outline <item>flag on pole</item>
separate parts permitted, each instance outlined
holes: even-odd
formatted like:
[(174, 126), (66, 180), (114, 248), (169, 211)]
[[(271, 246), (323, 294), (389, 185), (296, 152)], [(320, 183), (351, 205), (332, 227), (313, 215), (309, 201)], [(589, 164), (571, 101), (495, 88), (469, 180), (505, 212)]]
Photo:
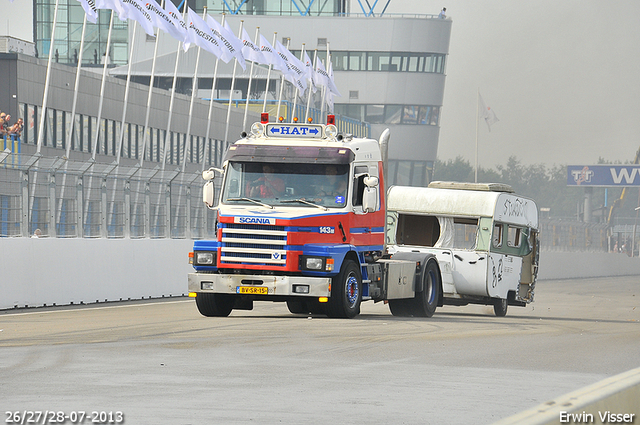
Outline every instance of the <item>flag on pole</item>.
[[(146, 7), (151, 16), (155, 26), (164, 32), (170, 35), (178, 41), (184, 41), (186, 31), (180, 24), (179, 22), (175, 22), (173, 18), (171, 17), (169, 12), (164, 9), (154, 0), (147, 0)], [(175, 8), (172, 2), (169, 0), (164, 3), (170, 4)], [(182, 22), (183, 26), (184, 22)]]
[(189, 45), (192, 43), (208, 51), (218, 57), (222, 58), (223, 54), (222, 49), (217, 37), (213, 35), (209, 27), (202, 18), (195, 13), (191, 8), (188, 8), (188, 39), (189, 43), (185, 43), (185, 50), (187, 50)]
[(286, 64), (280, 56), (276, 53), (274, 48), (266, 39), (261, 33), (260, 36), (260, 49), (264, 57), (267, 62), (265, 63), (272, 65), (274, 69), (281, 71), (283, 73), (288, 73), (288, 68)]
[(108, 9), (114, 11), (118, 16), (118, 17), (122, 22), (127, 20), (125, 8), (124, 4), (119, 0), (95, 0), (95, 5), (97, 9)]
[(220, 59), (227, 63), (236, 56), (238, 62), (243, 69), (246, 69), (246, 63), (242, 54), (242, 42), (233, 33), (226, 21), (224, 26), (219, 23), (209, 15), (207, 15), (206, 22), (210, 29), (214, 37), (216, 37), (221, 46), (221, 54)]
[(165, 9), (169, 17), (175, 26), (180, 32), (182, 34), (179, 40), (184, 42), (187, 36), (188, 28), (181, 14), (174, 3), (170, 0), (165, 1)]
[(305, 71), (305, 65), (298, 59), (285, 47), (278, 41), (276, 41), (275, 49), (277, 53), (287, 65), (288, 71), (285, 75), (285, 78), (293, 84), (297, 86), (302, 93), (306, 90), (307, 86), (305, 79), (306, 74)]
[[(326, 94), (326, 100), (328, 107), (328, 111), (332, 113), (333, 113), (334, 109), (334, 104), (333, 99), (334, 93), (330, 90), (328, 90)], [(328, 76), (330, 81), (333, 82), (333, 68), (331, 60), (329, 58), (329, 63)], [(340, 96), (339, 93), (338, 96)]]
[(317, 89), (314, 84), (314, 70), (313, 63), (309, 56), (308, 57), (308, 52), (305, 52), (304, 58), (305, 72), (305, 78), (310, 84), (313, 92), (314, 94), (317, 90)]
[(316, 64), (315, 74), (314, 72), (315, 84), (318, 86), (323, 86), (327, 88), (331, 93), (337, 96), (341, 96), (341, 95), (334, 83), (333, 79), (329, 77), (329, 74), (326, 69), (322, 61), (318, 60)]
[(154, 21), (147, 9), (144, 3), (140, 0), (122, 0), (122, 4), (124, 5), (124, 16), (139, 23), (146, 33), (151, 36), (155, 36)]
[(491, 125), (499, 121), (497, 117), (492, 109), (486, 105), (480, 94), (479, 97), (479, 118), (484, 119), (487, 124), (489, 131), (491, 130)]
[(97, 21), (98, 14), (96, 5), (94, 0), (78, 0), (83, 8), (87, 17), (88, 21), (95, 24)]
[(242, 44), (243, 42), (242, 53), (244, 58), (253, 62), (261, 64), (269, 64), (269, 63), (263, 54), (260, 48), (253, 43), (245, 29), (243, 27), (242, 36)]

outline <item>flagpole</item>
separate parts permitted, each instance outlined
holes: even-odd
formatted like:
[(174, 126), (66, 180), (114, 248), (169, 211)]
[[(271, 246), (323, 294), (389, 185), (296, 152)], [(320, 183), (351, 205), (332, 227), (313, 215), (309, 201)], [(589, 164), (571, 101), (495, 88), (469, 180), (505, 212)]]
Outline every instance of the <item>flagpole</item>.
[(479, 116), (479, 90), (478, 88), (477, 95), (477, 99), (476, 120), (476, 130), (475, 151), (475, 183), (479, 182), (478, 181), (478, 138)]
[[(297, 104), (297, 100), (299, 91), (299, 87), (297, 83), (294, 98), (293, 108), (292, 110), (291, 123), (293, 123), (295, 117)], [(301, 56), (300, 61), (302, 62), (304, 57), (305, 49), (305, 43), (303, 43), (302, 46)]]
[[(242, 130), (246, 129), (246, 125), (248, 112), (250, 92), (251, 86), (254, 67), (254, 61), (252, 61), (250, 70), (250, 74), (248, 82), (247, 96), (246, 100), (244, 116)], [(255, 43), (258, 44), (259, 42), (259, 27), (257, 27), (256, 30)]]
[[(152, 62), (152, 66), (150, 78), (149, 89), (148, 93), (147, 106), (145, 118), (145, 124), (143, 134), (143, 145), (146, 149), (148, 127), (149, 127), (150, 110), (153, 91), (154, 83), (154, 77), (160, 34), (161, 33), (160, 28), (157, 28), (157, 32), (156, 37)], [(121, 144), (124, 133), (124, 128), (121, 134)], [(141, 166), (143, 164), (144, 154), (140, 162)], [(162, 2), (162, 6), (164, 9), (164, 0)], [(131, 62), (130, 60), (129, 69), (131, 68)], [(124, 127), (124, 121), (123, 124)]]
[[(313, 76), (310, 82), (309, 90), (306, 108), (305, 115), (305, 123), (307, 122), (309, 114), (310, 103), (311, 101), (312, 86), (314, 85), (313, 80)], [(315, 49), (314, 54), (314, 58), (312, 68), (312, 72), (315, 72), (316, 63), (317, 59), (317, 49)]]
[(42, 145), (44, 128), (48, 98), (52, 60), (53, 56), (52, 52), (55, 44), (55, 31), (57, 23), (57, 17), (59, 2), (59, 0), (56, 0), (55, 5), (52, 27), (52, 32), (49, 51), (49, 55), (46, 74), (41, 115), (38, 132), (37, 147), (37, 153), (40, 153)]
[[(268, 91), (270, 80), (271, 71), (273, 66), (274, 65), (270, 63), (268, 69), (265, 91), (263, 107), (262, 112), (266, 112), (266, 107), (267, 101)], [(275, 45), (277, 38), (277, 32), (274, 32), (274, 34), (272, 46)], [(276, 121), (277, 119), (279, 117), (276, 117)]]
[(103, 73), (99, 101), (99, 106), (97, 119), (96, 124), (96, 130), (94, 140), (92, 147), (92, 159), (95, 160), (98, 141), (100, 133), (100, 124), (103, 105), (104, 93), (106, 77), (108, 58), (113, 25), (114, 12), (112, 9), (111, 14), (106, 47), (105, 53), (105, 57), (103, 69)]
[(68, 143), (66, 151), (66, 157), (69, 158), (72, 138), (74, 131), (75, 116), (77, 104), (77, 100), (79, 88), (79, 84), (81, 69), (84, 45), (84, 41), (87, 19), (86, 13), (84, 16), (80, 45), (80, 51), (78, 56), (78, 60), (74, 90), (74, 94), (72, 106), (71, 119), (71, 123), (70, 128), (68, 134)]
[[(211, 123), (212, 113), (215, 91), (215, 85), (216, 87), (218, 69), (220, 58), (216, 56), (216, 60), (215, 64), (211, 90), (210, 100), (205, 138), (205, 145), (209, 141), (210, 127)], [(221, 24), (224, 28), (225, 18), (226, 14), (222, 13)], [(204, 155), (203, 153), (202, 168), (203, 172), (205, 167)]]
[(131, 43), (131, 48), (129, 56), (128, 67), (125, 89), (123, 111), (118, 145), (116, 155), (116, 164), (119, 164), (121, 155), (122, 144), (123, 144), (126, 115), (128, 104), (128, 99), (130, 87), (130, 82), (131, 70), (133, 62), (133, 56), (135, 48), (135, 44), (137, 25), (137, 21), (134, 21), (133, 29), (133, 33)]
[[(228, 139), (229, 124), (231, 111), (231, 107), (233, 98), (233, 93), (235, 82), (235, 77), (237, 66), (238, 60), (236, 56), (234, 63), (232, 79), (229, 97), (229, 101), (227, 113), (226, 123), (225, 134), (224, 142), (226, 146)], [(241, 20), (239, 34), (238, 38), (242, 38), (243, 19)]]
[[(174, 102), (176, 89), (177, 79), (177, 74), (180, 54), (180, 50), (183, 48), (184, 41), (180, 41), (177, 48), (173, 79), (172, 83), (172, 87), (168, 114), (167, 129), (165, 135), (165, 139), (163, 157), (162, 169), (164, 170), (166, 162), (167, 151), (167, 147), (170, 139), (170, 132)], [(187, 10), (187, 1), (185, 0), (183, 8), (183, 20), (186, 16)]]
[[(278, 120), (280, 116), (280, 109), (283, 93), (284, 84), (285, 80), (285, 73), (283, 72), (281, 80), (281, 83), (279, 96), (277, 108), (277, 115), (276, 120)], [(290, 44), (290, 38), (287, 38), (287, 43), (286, 48), (288, 51)], [(275, 35), (274, 33), (274, 37), (275, 39)]]
[[(187, 150), (189, 141), (192, 121), (193, 109), (194, 102), (197, 90), (197, 76), (200, 57), (201, 49), (198, 45), (195, 68), (192, 85), (192, 91), (189, 110), (189, 116), (188, 120), (187, 131), (185, 137), (183, 152), (182, 172), (184, 172), (186, 167)], [(203, 15), (203, 19), (205, 18), (208, 8), (204, 7)]]

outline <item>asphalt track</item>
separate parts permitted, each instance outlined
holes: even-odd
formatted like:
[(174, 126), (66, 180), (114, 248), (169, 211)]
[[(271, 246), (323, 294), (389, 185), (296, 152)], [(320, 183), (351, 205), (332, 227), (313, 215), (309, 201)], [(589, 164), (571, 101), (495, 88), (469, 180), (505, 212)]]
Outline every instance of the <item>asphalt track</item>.
[(123, 412), (125, 424), (487, 424), (618, 373), (640, 366), (640, 276), (599, 279), (540, 281), (536, 288), (536, 302), (525, 308), (510, 307), (506, 318), (495, 317), (490, 306), (440, 307), (432, 319), (394, 318), (384, 304), (363, 303), (362, 314), (352, 321), (291, 315), (283, 303), (257, 303), (253, 311), (234, 311), (229, 318), (206, 318), (199, 315), (193, 300), (182, 298), (64, 307), (0, 311), (0, 402), (4, 423), (12, 423), (8, 411)]

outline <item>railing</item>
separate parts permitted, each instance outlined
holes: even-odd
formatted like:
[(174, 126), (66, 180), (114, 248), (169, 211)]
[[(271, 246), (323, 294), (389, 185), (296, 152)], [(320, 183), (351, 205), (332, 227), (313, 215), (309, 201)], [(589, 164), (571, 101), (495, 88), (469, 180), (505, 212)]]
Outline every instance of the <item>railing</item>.
[(631, 246), (634, 246), (634, 256), (638, 256), (638, 244), (640, 240), (640, 231), (635, 220), (631, 218), (619, 218), (611, 227), (604, 223), (585, 223), (573, 220), (545, 219), (540, 220), (541, 249), (547, 251), (573, 251), (596, 252), (623, 252), (631, 255)]
[(0, 237), (28, 237), (37, 233), (47, 237), (70, 238), (202, 238), (214, 235), (215, 212), (207, 209), (202, 202), (202, 181), (200, 172), (185, 173), (172, 169), (128, 167), (90, 162), (71, 161), (61, 157), (54, 158), (13, 153), (7, 149), (0, 154)]

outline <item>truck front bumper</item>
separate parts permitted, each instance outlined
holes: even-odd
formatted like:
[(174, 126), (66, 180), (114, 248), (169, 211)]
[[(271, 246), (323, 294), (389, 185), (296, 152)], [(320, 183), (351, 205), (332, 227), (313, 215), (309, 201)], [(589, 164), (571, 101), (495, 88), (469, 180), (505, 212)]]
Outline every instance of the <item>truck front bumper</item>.
[[(202, 293), (245, 294), (253, 293), (273, 296), (293, 296), (330, 297), (330, 290), (331, 278), (296, 276), (276, 276), (256, 275), (189, 273), (188, 278), (188, 292)], [(246, 288), (257, 288), (254, 292)], [(261, 288), (266, 288), (266, 293)]]

